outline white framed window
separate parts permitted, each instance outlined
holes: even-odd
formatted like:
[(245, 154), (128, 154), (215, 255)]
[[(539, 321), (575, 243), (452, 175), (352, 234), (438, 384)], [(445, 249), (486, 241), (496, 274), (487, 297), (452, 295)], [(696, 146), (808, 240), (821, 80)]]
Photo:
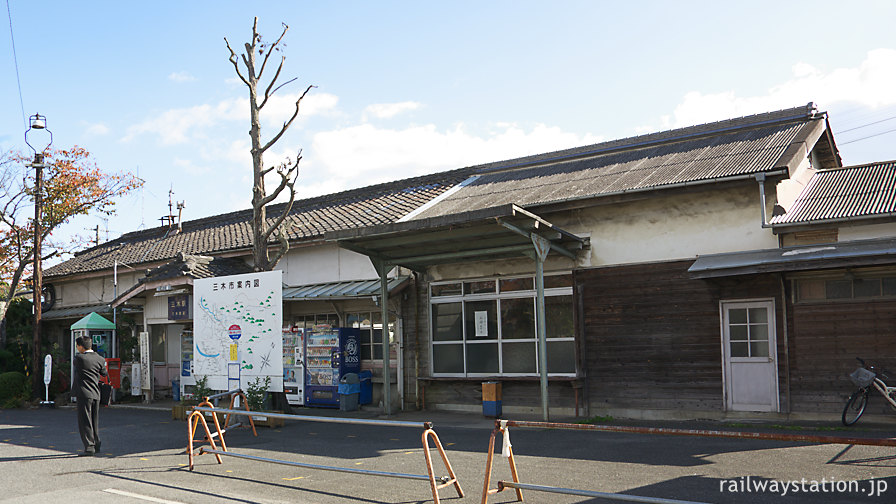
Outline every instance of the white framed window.
[[(381, 312), (377, 311), (371, 312), (366, 311), (362, 312), (354, 312), (346, 314), (346, 326), (360, 329), (361, 355), (362, 362), (369, 361), (383, 361), (382, 334), (382, 317)], [(394, 313), (389, 313), (388, 334), (390, 346), (395, 343), (397, 318)], [(395, 355), (391, 355), (389, 359), (394, 359)]]
[[(433, 376), (538, 376), (538, 349), (536, 333), (536, 297), (533, 275), (519, 277), (437, 282), (430, 285), (431, 344), (431, 371)], [(573, 324), (572, 274), (545, 275), (545, 312), (548, 374), (552, 376), (575, 376), (575, 340)]]
[(807, 277), (794, 279), (794, 302), (799, 303), (824, 302), (834, 302), (877, 299), (891, 299), (896, 297), (896, 273), (867, 273), (857, 274), (849, 273), (831, 277)]

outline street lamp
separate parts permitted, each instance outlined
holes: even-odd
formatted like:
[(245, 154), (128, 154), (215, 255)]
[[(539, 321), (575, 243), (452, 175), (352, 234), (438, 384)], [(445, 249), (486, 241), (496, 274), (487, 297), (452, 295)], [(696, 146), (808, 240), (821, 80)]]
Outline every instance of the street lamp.
[[(32, 282), (33, 286), (34, 321), (33, 327), (32, 371), (34, 383), (32, 388), (37, 389), (37, 380), (40, 361), (40, 325), (42, 313), (42, 276), (41, 263), (42, 241), (41, 221), (42, 205), (42, 181), (45, 153), (52, 143), (53, 136), (46, 124), (46, 117), (39, 114), (29, 116), (29, 127), (25, 134), (25, 141), (34, 153), (33, 161), (30, 166), (35, 169), (35, 180), (34, 195), (35, 215), (33, 224), (34, 228), (34, 242), (33, 253), (34, 269)], [(39, 152), (29, 141), (28, 134), (33, 130), (45, 130), (49, 135), (49, 139), (45, 146)]]

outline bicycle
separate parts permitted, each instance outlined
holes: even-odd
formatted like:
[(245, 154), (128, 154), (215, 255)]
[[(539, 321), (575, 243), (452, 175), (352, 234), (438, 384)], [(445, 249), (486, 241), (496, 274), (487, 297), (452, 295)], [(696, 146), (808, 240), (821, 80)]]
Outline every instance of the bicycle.
[(863, 359), (856, 357), (861, 366), (849, 375), (851, 381), (860, 388), (848, 398), (842, 414), (842, 425), (849, 426), (855, 424), (865, 411), (869, 397), (869, 393), (872, 388), (878, 391), (890, 404), (892, 408), (896, 409), (896, 387), (889, 387), (884, 380), (890, 379), (884, 370), (877, 370), (874, 365), (867, 364)]

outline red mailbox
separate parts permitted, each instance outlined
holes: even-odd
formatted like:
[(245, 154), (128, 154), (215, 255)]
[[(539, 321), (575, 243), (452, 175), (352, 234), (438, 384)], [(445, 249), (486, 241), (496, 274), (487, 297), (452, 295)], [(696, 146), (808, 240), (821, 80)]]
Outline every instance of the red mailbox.
[(118, 358), (106, 358), (107, 376), (101, 380), (112, 387), (117, 389), (121, 387), (121, 360)]

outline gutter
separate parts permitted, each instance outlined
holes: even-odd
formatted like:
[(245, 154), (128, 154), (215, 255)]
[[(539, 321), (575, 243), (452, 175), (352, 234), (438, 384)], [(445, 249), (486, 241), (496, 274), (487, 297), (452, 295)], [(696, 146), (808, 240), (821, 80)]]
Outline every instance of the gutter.
[(884, 213), (865, 215), (839, 217), (815, 220), (787, 223), (771, 224), (762, 227), (769, 227), (774, 229), (817, 225), (841, 223), (881, 219), (896, 218), (896, 212), (888, 212)]

